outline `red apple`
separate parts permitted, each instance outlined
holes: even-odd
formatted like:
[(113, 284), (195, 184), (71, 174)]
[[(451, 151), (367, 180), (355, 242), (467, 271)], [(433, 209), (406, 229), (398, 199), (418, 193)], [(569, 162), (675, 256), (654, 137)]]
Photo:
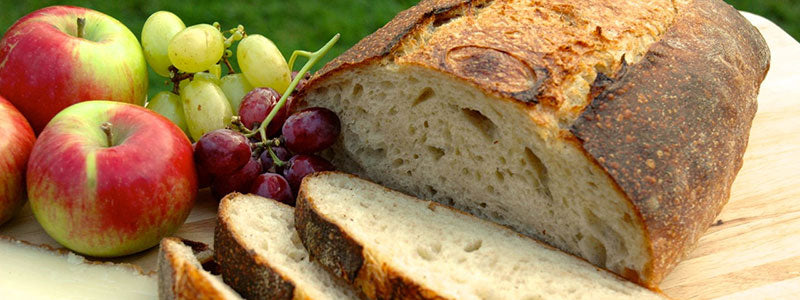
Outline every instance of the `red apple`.
[(29, 124), (20, 112), (7, 100), (0, 96), (0, 155), (0, 190), (0, 225), (9, 220), (19, 209), (25, 201), (25, 173), (27, 162), (35, 141), (35, 137)]
[[(148, 80), (145, 60), (138, 40), (127, 27), (112, 17), (90, 9), (66, 6), (54, 6), (38, 10), (22, 18), (9, 28), (0, 42), (0, 93), (16, 106), (28, 120), (36, 133), (40, 132), (51, 118), (61, 110), (77, 102), (98, 99), (105, 99), (143, 105), (146, 98)], [(82, 37), (78, 37), (78, 18), (85, 18)]]
[(27, 192), (35, 217), (49, 235), (63, 245), (77, 252), (93, 256), (105, 257), (120, 256), (138, 252), (158, 244), (162, 237), (173, 234), (188, 216), (197, 195), (197, 177), (194, 166), (191, 143), (181, 129), (165, 118), (140, 106), (112, 101), (88, 101), (73, 105), (56, 115), (41, 133), (35, 144), (29, 160), (27, 175)]

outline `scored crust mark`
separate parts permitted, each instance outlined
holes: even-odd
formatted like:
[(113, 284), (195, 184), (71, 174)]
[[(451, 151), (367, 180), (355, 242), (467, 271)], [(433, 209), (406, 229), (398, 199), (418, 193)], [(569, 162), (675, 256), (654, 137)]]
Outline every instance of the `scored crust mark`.
[(571, 129), (586, 151), (614, 180), (639, 210), (649, 235), (655, 260), (650, 274), (639, 274), (648, 286), (654, 286), (698, 240), (728, 199), (731, 184), (742, 164), (742, 157), (747, 144), (751, 122), (757, 107), (756, 98), (760, 83), (768, 71), (769, 55), (764, 39), (736, 10), (720, 1), (697, 0), (685, 9), (661, 41), (653, 45), (642, 60), (612, 82), (605, 82), (606, 88), (595, 97)]
[(364, 262), (362, 246), (351, 239), (337, 225), (314, 212), (312, 199), (308, 199), (304, 189), (301, 185), (295, 210), (295, 226), (303, 244), (311, 256), (330, 272), (339, 277), (345, 279), (348, 283), (353, 284)]
[(231, 222), (228, 218), (227, 207), (228, 198), (234, 198), (241, 195), (235, 192), (225, 197), (221, 202), (214, 239), (216, 253), (216, 260), (220, 266), (220, 272), (225, 282), (245, 298), (250, 299), (293, 299), (295, 289), (294, 284), (277, 271), (270, 268), (268, 263), (261, 260), (254, 250), (245, 248), (242, 239), (230, 227)]
[(498, 92), (506, 93), (520, 101), (538, 103), (537, 97), (547, 77), (547, 70), (543, 68), (538, 68), (538, 72), (519, 59), (504, 51), (492, 48), (473, 46), (460, 46), (448, 50), (445, 56), (445, 69), (452, 73), (476, 82)]
[(586, 95), (598, 73), (609, 75), (620, 69), (620, 58), (626, 54), (629, 62), (637, 62), (647, 50), (648, 46), (659, 39), (673, 21), (677, 10), (673, 1), (661, 0), (646, 3), (639, 1), (617, 1), (599, 4), (592, 0), (508, 1), (430, 0), (421, 3), (399, 14), (385, 26), (363, 40), (328, 64), (311, 79), (310, 86), (344, 69), (369, 63), (425, 66), (459, 78), (481, 89), (488, 94), (530, 105), (544, 104), (561, 125), (569, 126), (588, 103)]

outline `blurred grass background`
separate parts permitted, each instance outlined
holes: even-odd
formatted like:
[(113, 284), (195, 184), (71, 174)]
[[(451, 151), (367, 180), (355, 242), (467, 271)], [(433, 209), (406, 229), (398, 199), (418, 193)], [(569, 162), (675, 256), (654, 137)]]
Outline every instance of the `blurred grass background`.
[[(313, 51), (320, 47), (336, 33), (342, 33), (342, 39), (317, 68), (384, 24), (398, 12), (415, 4), (418, 0), (323, 0), (285, 1), (271, 0), (221, 1), (207, 0), (183, 1), (143, 0), (117, 1), (70, 0), (30, 0), (22, 1), (0, 0), (0, 29), (3, 33), (19, 18), (37, 9), (52, 5), (74, 5), (92, 8), (112, 16), (126, 24), (138, 38), (143, 24), (150, 14), (159, 10), (167, 10), (175, 13), (188, 25), (218, 21), (225, 28), (232, 28), (239, 24), (244, 25), (248, 33), (257, 33), (267, 36), (277, 44), (287, 59), (293, 50), (300, 49)], [(800, 0), (725, 0), (739, 9), (762, 15), (775, 22), (795, 38), (800, 40)], [(165, 79), (150, 71), (150, 96), (168, 87), (164, 85)]]

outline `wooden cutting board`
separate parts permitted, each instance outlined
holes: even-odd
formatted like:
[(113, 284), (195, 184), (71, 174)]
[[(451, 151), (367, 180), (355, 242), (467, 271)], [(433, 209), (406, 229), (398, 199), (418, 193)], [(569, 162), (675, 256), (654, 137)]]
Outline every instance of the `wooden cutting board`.
[[(772, 52), (771, 70), (761, 87), (758, 112), (755, 118), (747, 151), (744, 157), (744, 164), (733, 186), (730, 200), (716, 222), (701, 239), (698, 246), (662, 283), (662, 289), (669, 296), (680, 299), (800, 299), (800, 44), (773, 23), (759, 16), (745, 14), (766, 38)], [(185, 238), (213, 244), (213, 232), (217, 202), (213, 200), (207, 190), (202, 190), (197, 205), (176, 235)], [(60, 247), (40, 228), (27, 205), (21, 214), (0, 229), (0, 233), (35, 243), (42, 243)], [(155, 269), (157, 248), (113, 261), (135, 263), (150, 272)]]

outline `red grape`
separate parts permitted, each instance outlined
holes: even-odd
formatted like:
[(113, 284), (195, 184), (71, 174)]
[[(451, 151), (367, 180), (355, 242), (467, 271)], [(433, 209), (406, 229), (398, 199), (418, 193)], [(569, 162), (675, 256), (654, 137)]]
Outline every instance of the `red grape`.
[(210, 187), (214, 177), (212, 174), (208, 173), (206, 169), (202, 168), (196, 166), (196, 168), (198, 179), (198, 189), (207, 188), (205, 187)]
[(250, 187), (253, 181), (262, 171), (260, 162), (255, 158), (251, 158), (244, 166), (230, 174), (215, 177), (211, 187), (212, 194), (218, 199), (220, 199), (230, 193), (235, 191), (245, 193), (249, 192)]
[(214, 175), (223, 175), (228, 174), (240, 168), (246, 164), (250, 158), (251, 154), (250, 146), (246, 137), (240, 133), (229, 129), (219, 129), (207, 133), (198, 140), (194, 153), (195, 162), (198, 167)]
[(266, 173), (258, 176), (253, 182), (250, 192), (267, 198), (273, 199), (286, 204), (293, 206), (295, 205), (295, 199), (288, 182), (283, 176), (273, 173)]
[[(239, 108), (239, 115), (244, 126), (250, 129), (254, 129), (254, 127), (264, 121), (271, 111), (281, 98), (280, 94), (272, 88), (259, 87), (254, 89), (244, 96)], [(278, 112), (266, 129), (267, 136), (272, 136), (278, 133), (287, 117), (287, 111), (288, 105), (284, 105)]]
[(341, 129), (339, 119), (335, 113), (325, 108), (313, 107), (301, 111), (288, 117), (284, 124), (282, 130), (286, 143), (286, 147), (294, 153), (305, 154), (311, 154), (326, 149), (332, 145), (337, 139)]
[[(195, 163), (195, 167), (198, 179), (198, 189), (207, 188), (205, 187), (210, 187), (213, 177), (214, 176), (209, 173), (208, 173), (206, 169), (202, 168), (196, 164)], [(194, 153), (196, 146), (197, 142), (193, 143), (192, 144), (192, 152)]]
[(329, 162), (323, 158), (315, 155), (311, 155), (299, 154), (301, 155), (296, 155), (289, 160), (289, 166), (283, 170), (283, 174), (289, 183), (293, 191), (297, 192), (302, 180), (306, 175), (317, 172), (328, 171), (334, 170), (334, 166)]
[[(271, 155), (269, 154), (268, 150), (265, 150), (261, 153), (260, 158), (262, 165), (262, 169), (265, 171), (270, 170), (274, 166), (274, 162)], [(286, 148), (282, 147), (271, 147), (271, 148), (279, 160), (286, 162), (290, 159), (292, 155), (290, 153)], [(279, 171), (276, 165), (276, 172)]]

